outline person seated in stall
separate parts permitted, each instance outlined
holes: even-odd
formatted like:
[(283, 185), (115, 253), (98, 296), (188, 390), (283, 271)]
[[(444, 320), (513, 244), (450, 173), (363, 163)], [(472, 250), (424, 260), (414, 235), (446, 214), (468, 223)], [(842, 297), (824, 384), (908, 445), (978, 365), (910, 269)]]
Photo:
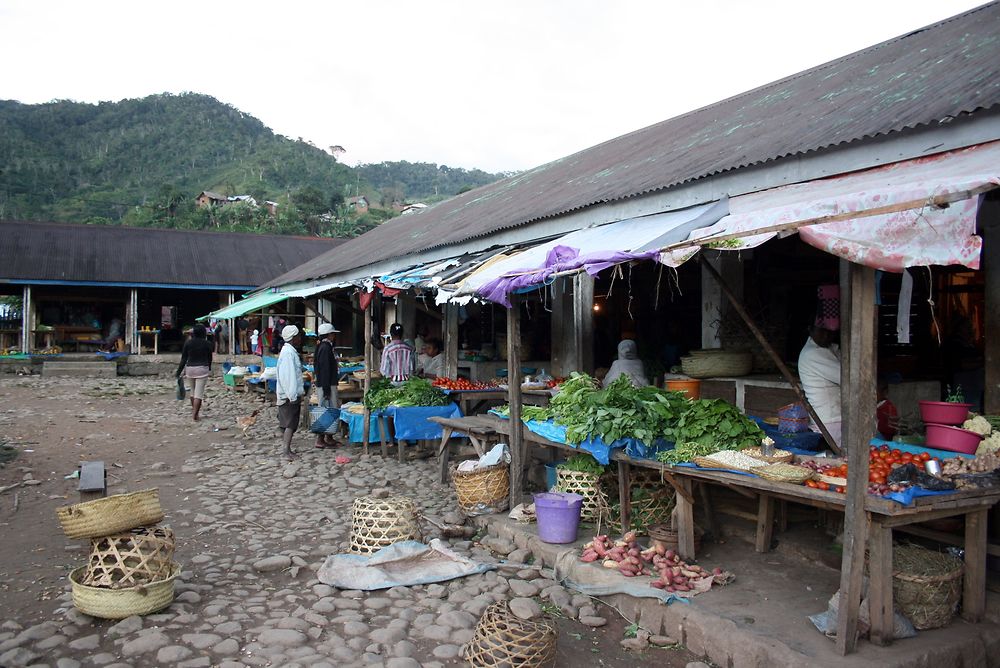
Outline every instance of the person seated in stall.
[(430, 337), (425, 342), (421, 359), (422, 365), (420, 368), (421, 375), (428, 378), (433, 378), (443, 375), (444, 371), (444, 357), (442, 353), (443, 347), (442, 341), (438, 338)]
[(124, 341), (124, 323), (120, 318), (116, 317), (111, 320), (108, 333), (101, 349), (104, 352), (114, 352), (118, 350), (118, 341)]
[(603, 386), (606, 387), (623, 375), (627, 376), (635, 387), (642, 387), (650, 384), (645, 372), (642, 361), (638, 359), (637, 345), (634, 340), (625, 338), (618, 345), (618, 357), (612, 364), (603, 380)]
[(403, 326), (396, 322), (389, 328), (390, 341), (385, 347), (382, 352), (380, 367), (380, 374), (394, 383), (403, 383), (416, 372), (416, 356), (412, 347), (403, 341)]
[[(835, 442), (839, 447), (841, 440), (841, 366), (837, 342), (838, 332), (815, 324), (809, 327), (809, 336), (799, 355), (798, 362), (799, 379), (807, 399)], [(813, 425), (813, 430), (818, 432), (818, 427)]]

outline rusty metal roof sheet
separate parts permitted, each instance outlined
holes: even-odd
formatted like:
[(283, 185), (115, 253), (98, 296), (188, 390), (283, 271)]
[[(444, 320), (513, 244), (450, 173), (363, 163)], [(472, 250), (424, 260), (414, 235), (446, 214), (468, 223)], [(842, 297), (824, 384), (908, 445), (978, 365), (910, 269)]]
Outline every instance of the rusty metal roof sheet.
[(416, 214), (393, 220), (273, 280), (274, 285), (309, 280), (420, 251), (456, 243), (594, 205), (661, 190), (728, 171), (923, 126), (997, 106), (1000, 101), (1000, 3), (992, 3), (725, 100), (636, 131), (509, 178), (462, 194)]
[(11, 221), (1, 221), (0, 226), (0, 281), (27, 282), (35, 281), (111, 283), (121, 285), (160, 284), (166, 285), (229, 286), (234, 289), (258, 286), (340, 244), (344, 240), (303, 237), (146, 228)]

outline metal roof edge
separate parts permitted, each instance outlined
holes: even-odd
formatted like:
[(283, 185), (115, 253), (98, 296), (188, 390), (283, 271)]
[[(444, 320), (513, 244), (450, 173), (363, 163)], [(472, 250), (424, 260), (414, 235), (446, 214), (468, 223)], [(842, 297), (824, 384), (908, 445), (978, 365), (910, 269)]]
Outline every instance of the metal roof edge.
[[(418, 253), (391, 258), (360, 267), (296, 282), (303, 285), (320, 281), (352, 281), (390, 273), (407, 267), (474, 252), (481, 252), (491, 247), (508, 245), (635, 217), (684, 208), (716, 200), (725, 195), (733, 196), (761, 191), (788, 184), (819, 179), (1000, 139), (1000, 107), (977, 115), (942, 123), (934, 127), (921, 127), (839, 145), (831, 148), (798, 154), (687, 181), (681, 184), (619, 199), (588, 204), (564, 213), (498, 228), (490, 234), (470, 237), (456, 243), (428, 247)], [(267, 287), (285, 286), (272, 282)]]

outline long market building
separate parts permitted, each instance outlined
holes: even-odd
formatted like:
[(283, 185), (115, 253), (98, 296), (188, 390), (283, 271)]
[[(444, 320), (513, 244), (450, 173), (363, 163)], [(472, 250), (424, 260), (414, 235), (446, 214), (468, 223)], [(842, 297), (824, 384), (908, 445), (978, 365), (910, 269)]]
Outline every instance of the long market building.
[[(866, 540), (882, 558), (891, 553), (892, 530), (905, 522), (864, 496), (876, 373), (944, 385), (950, 371), (945, 360), (932, 355), (956, 331), (983, 354), (979, 403), (987, 414), (1000, 414), (1000, 339), (989, 336), (1000, 327), (1000, 275), (989, 269), (1000, 262), (998, 187), (1000, 183), (1000, 4), (994, 2), (778, 81), (601, 144), (385, 224), (272, 280), (256, 297), (352, 292), (366, 314), (368, 366), (374, 361), (370, 333), (395, 320), (414, 322), (430, 303), (441, 307), (432, 317), (446, 337), (446, 376), (472, 370), (488, 344), (494, 355), (507, 350), (506, 371), (510, 387), (511, 424), (518, 424), (523, 357), (559, 376), (573, 370), (594, 371), (622, 335), (689, 348), (717, 348), (732, 338), (758, 348), (761, 367), (773, 362), (793, 390), (796, 382), (785, 368), (805, 338), (804, 327), (815, 312), (817, 285), (839, 285), (843, 356), (844, 447), (851, 467), (846, 500), (806, 499), (845, 511), (845, 538), (841, 590), (849, 603), (839, 621), (838, 648), (844, 653), (854, 648)], [(971, 619), (981, 618), (989, 498), (959, 501), (966, 516), (968, 610)], [(530, 434), (508, 427), (512, 455), (511, 490), (518, 498)], [(676, 493), (691, 504), (690, 479), (659, 467), (680, 478)], [(528, 340), (520, 335), (529, 318), (540, 335)], [(776, 490), (757, 488), (766, 519), (766, 500)], [(883, 608), (874, 639), (885, 641)], [(748, 391), (744, 383), (733, 381), (733, 397)], [(638, 464), (619, 459), (622, 473)], [(459, 354), (468, 342), (473, 360)]]

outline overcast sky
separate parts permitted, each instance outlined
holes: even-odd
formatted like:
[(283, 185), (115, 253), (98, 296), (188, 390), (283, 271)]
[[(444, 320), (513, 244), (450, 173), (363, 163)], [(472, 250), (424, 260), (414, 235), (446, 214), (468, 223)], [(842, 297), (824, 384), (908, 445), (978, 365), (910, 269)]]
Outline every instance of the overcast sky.
[(592, 2), (588, 0), (424, 1), (289, 2), (235, 1), (0, 0), (0, 63), (0, 98), (36, 103), (59, 99), (93, 102), (188, 91), (208, 94), (258, 118), (278, 133), (322, 146), (343, 145), (342, 162), (420, 161), (493, 171), (526, 169), (791, 74), (978, 6), (981, 2), (957, 0), (841, 0), (837, 2), (734, 0)]

